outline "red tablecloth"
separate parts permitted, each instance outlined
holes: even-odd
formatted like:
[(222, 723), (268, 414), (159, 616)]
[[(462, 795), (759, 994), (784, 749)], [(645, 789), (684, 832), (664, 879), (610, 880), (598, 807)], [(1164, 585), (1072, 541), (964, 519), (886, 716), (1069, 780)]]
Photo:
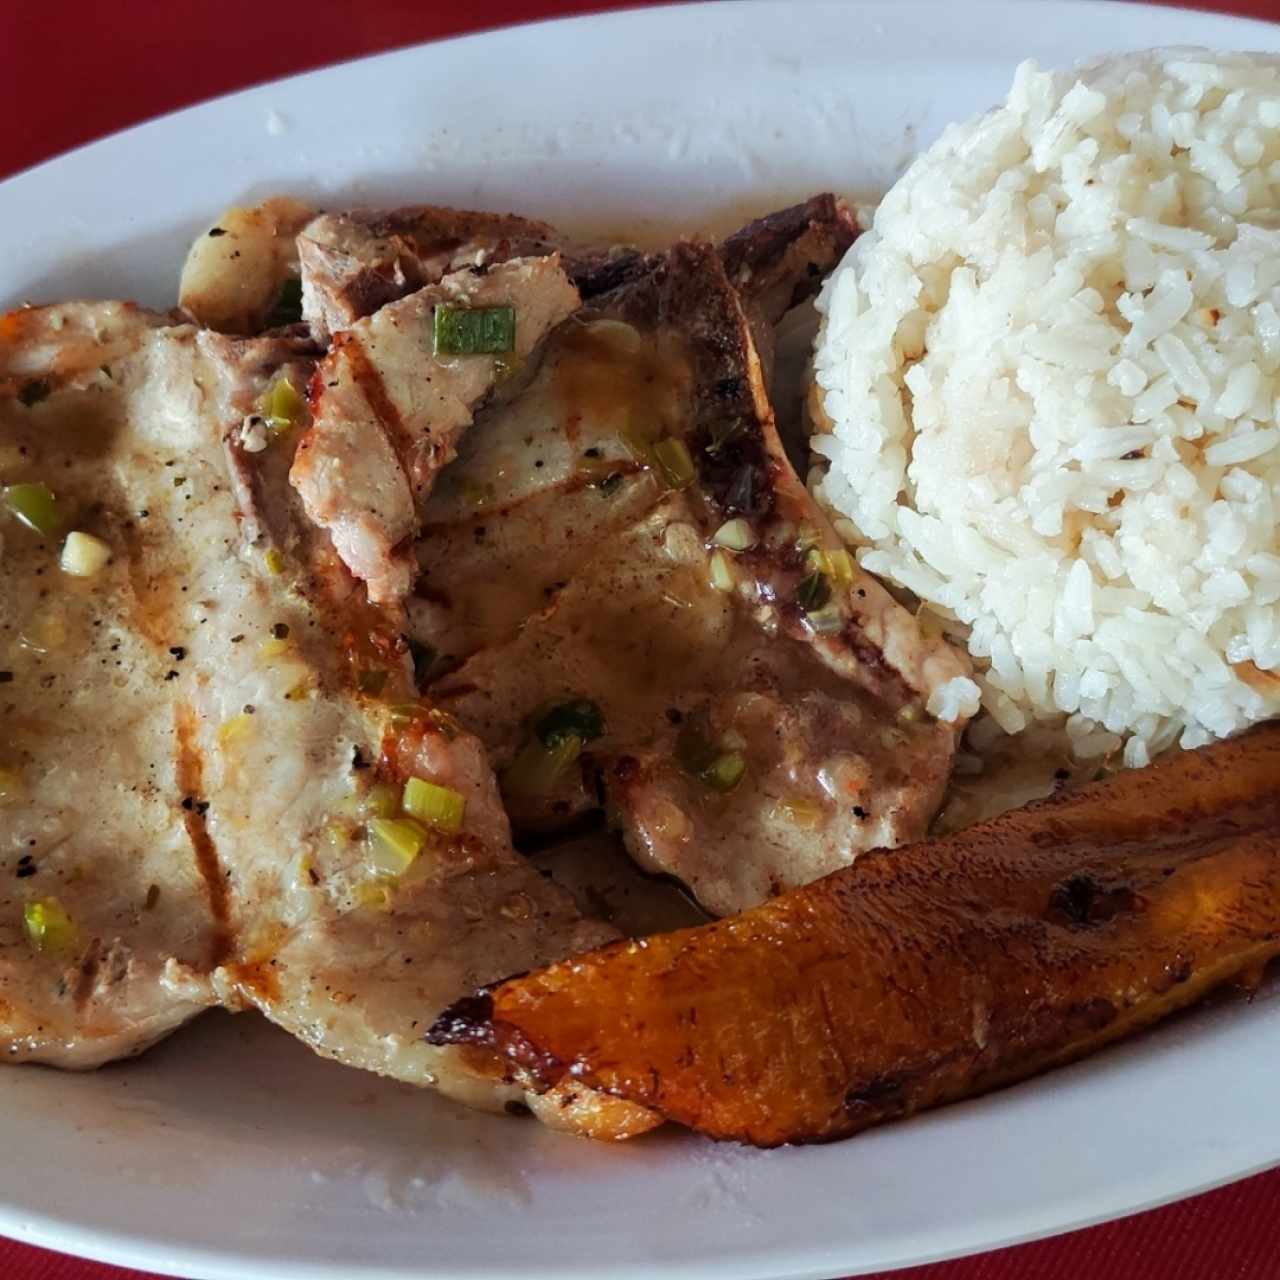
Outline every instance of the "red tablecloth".
[[(414, 0), (148, 0), (0, 0), (0, 177), (116, 129), (207, 97), (326, 63), (487, 26), (614, 7), (600, 0), (492, 0), (481, 6)], [(1060, 1280), (1271, 1280), (1280, 1275), (1280, 1174), (1279, 1170), (1180, 1204), (1068, 1236), (954, 1262), (896, 1272), (902, 1280)], [(0, 1280), (145, 1280), (140, 1273), (96, 1265), (0, 1240)], [(1280, 20), (1280, 0), (1204, 0), (1200, 7)]]

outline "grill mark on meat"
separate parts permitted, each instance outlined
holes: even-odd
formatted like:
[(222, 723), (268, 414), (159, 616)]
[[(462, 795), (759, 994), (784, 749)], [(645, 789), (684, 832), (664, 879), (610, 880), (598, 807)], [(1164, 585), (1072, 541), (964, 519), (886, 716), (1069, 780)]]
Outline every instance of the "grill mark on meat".
[(353, 379), (358, 385), (398, 460), (401, 469), (412, 485), (416, 471), (417, 444), (406, 429), (399, 411), (389, 396), (381, 373), (369, 356), (358, 336), (350, 332), (336, 334), (333, 344), (335, 355), (340, 348), (348, 358)]
[(82, 1011), (92, 995), (101, 962), (101, 941), (95, 937), (81, 963), (73, 998), (77, 1011)]
[(217, 967), (231, 952), (231, 932), (229, 924), (229, 903), (225, 877), (213, 839), (208, 830), (203, 802), (199, 800), (203, 790), (203, 759), (197, 741), (197, 717), (191, 705), (184, 702), (175, 707), (175, 776), (183, 798), (183, 822), (194, 855), (197, 868), (205, 885), (211, 914), (216, 924), (210, 944), (210, 968)]

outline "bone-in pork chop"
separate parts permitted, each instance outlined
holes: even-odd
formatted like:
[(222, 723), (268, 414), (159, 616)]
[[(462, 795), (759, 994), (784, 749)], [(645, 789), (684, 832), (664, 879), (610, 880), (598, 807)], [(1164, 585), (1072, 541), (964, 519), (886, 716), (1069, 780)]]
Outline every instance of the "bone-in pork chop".
[[(535, 381), (477, 425), (429, 502), (418, 554), (423, 577), (409, 609), (417, 638), (463, 664), (434, 682), (433, 694), (484, 740), (504, 774), (507, 805), (517, 824), (542, 831), (572, 820), (605, 800), (640, 865), (681, 879), (709, 911), (726, 914), (847, 864), (861, 851), (921, 837), (943, 796), (956, 728), (933, 718), (939, 690), (966, 669), (940, 638), (932, 637), (847, 555), (787, 463), (776, 433), (746, 312), (713, 247), (687, 244), (674, 249), (651, 275), (600, 301), (552, 338)], [(783, 288), (770, 276), (764, 306)]]

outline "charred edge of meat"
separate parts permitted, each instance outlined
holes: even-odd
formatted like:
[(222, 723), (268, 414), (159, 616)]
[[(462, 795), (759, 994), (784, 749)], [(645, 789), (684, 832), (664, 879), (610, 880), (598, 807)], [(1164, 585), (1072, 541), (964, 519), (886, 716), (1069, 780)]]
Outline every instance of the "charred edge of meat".
[(423, 1037), (426, 1043), (435, 1046), (463, 1045), (492, 1051), (539, 1091), (551, 1088), (566, 1074), (566, 1066), (552, 1055), (540, 1050), (516, 1028), (502, 1021), (493, 1019), (493, 1003), (490, 995), (483, 991), (476, 995), (460, 999), (438, 1016)]
[(460, 248), (471, 241), (489, 239), (499, 242), (517, 242), (534, 247), (529, 252), (553, 252), (558, 240), (555, 230), (546, 223), (511, 213), (504, 214), (430, 205), (411, 205), (388, 210), (356, 209), (341, 216), (376, 238), (387, 239), (399, 238), (410, 242), (423, 254), (447, 252)]
[(820, 193), (801, 203), (767, 215), (750, 223), (724, 240), (719, 247), (719, 253), (729, 278), (735, 286), (750, 291), (753, 281), (783, 266), (790, 254), (812, 236), (813, 259), (797, 274), (787, 307), (793, 306), (817, 294), (825, 274), (840, 260), (859, 234), (857, 223), (846, 202), (831, 193)]
[(602, 295), (644, 279), (655, 271), (663, 259), (662, 254), (649, 254), (628, 246), (616, 246), (608, 249), (576, 251), (572, 249), (565, 250), (564, 266), (584, 301)]

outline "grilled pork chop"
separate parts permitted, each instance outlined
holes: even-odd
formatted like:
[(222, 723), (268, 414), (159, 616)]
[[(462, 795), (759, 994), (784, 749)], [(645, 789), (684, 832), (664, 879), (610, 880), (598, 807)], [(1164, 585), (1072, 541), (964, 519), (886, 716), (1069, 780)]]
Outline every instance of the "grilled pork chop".
[(1230, 980), (1255, 983), (1280, 948), (1280, 722), (1012, 812), (941, 840), (874, 856), (734, 919), (612, 947), (508, 982), (454, 1007), (428, 1033), (433, 1044), (463, 1043), (503, 1050), (533, 1086), (570, 1078), (650, 1108), (704, 1133), (760, 1145), (831, 1140), (926, 1108), (993, 1089), (1070, 1061), (1173, 1013)]
[[(409, 610), (416, 638), (463, 664), (431, 685), (433, 696), (478, 733), (507, 777), (506, 801), (517, 824), (546, 831), (596, 807), (598, 787), (640, 865), (679, 878), (712, 913), (730, 913), (846, 864), (862, 850), (921, 838), (940, 800), (949, 771), (956, 730), (929, 714), (937, 690), (966, 669), (942, 640), (931, 637), (846, 555), (787, 463), (777, 438), (748, 319), (715, 248), (678, 245), (652, 273), (585, 311), (551, 339), (538, 375), (520, 396), (483, 417), (428, 502), (417, 554), (423, 578)], [(582, 701), (600, 711), (599, 733), (551, 784), (531, 789), (522, 781), (544, 709)], [(784, 291), (764, 261), (765, 299)]]
[[(385, 307), (341, 333), (318, 370), (312, 401), (314, 423), (299, 447), (291, 477), (313, 522), (328, 531), (340, 556), (354, 575), (367, 583), (371, 601), (394, 602), (406, 595), (413, 577), (408, 545), (417, 528), (416, 508), (429, 492), (437, 473), (455, 456), (457, 439), (470, 424), (474, 410), (515, 367), (530, 359), (546, 334), (577, 308), (579, 298), (555, 255), (502, 262), (485, 273), (460, 270)], [(442, 354), (433, 348), (433, 332), (439, 307), (514, 309), (514, 336), (509, 354)]]
[[(315, 352), (294, 338), (228, 339), (115, 304), (74, 304), (14, 313), (0, 322), (5, 501), (2, 595), (5, 732), (0, 790), (0, 1042), (9, 1058), (87, 1067), (142, 1049), (206, 1006), (255, 1006), (325, 1055), (492, 1107), (523, 1097), (484, 1056), (423, 1045), (421, 1011), (505, 970), (547, 962), (615, 936), (511, 849), (508, 824), (480, 744), (414, 698), (398, 616), (373, 609), (301, 512), (286, 479), (302, 424), (277, 421), (263, 434), (262, 406), (307, 383)], [(561, 1124), (648, 1127), (646, 1113), (572, 1090), (532, 1103)], [(397, 812), (408, 779), (426, 780), (457, 809), (441, 829), (416, 828)], [(59, 570), (59, 548), (69, 530), (99, 538), (109, 558), (86, 578)], [(380, 819), (421, 848), (370, 843)]]

